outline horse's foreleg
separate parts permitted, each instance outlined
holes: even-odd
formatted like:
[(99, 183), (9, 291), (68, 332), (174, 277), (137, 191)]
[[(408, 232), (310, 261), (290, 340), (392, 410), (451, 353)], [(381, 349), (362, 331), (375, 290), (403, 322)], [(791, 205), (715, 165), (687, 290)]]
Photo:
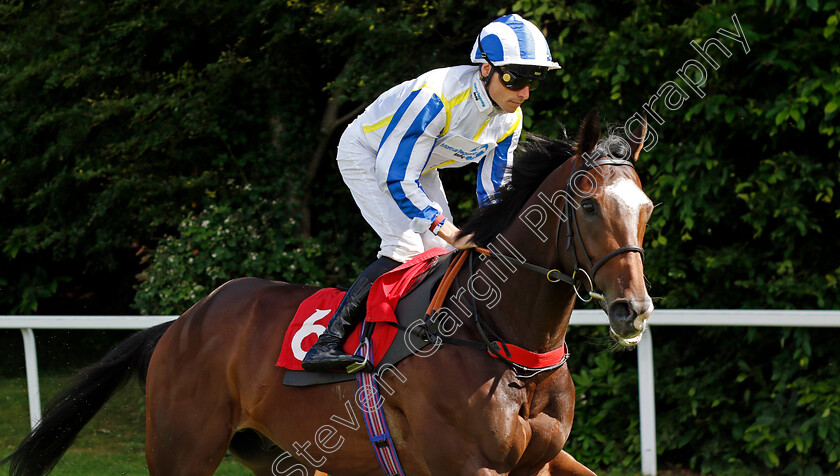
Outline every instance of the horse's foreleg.
[(561, 451), (556, 458), (547, 464), (538, 474), (540, 476), (594, 476), (597, 474), (586, 467), (565, 451)]
[(303, 475), (328, 476), (327, 474), (319, 471), (301, 461), (295, 460), (292, 455), (273, 444), (261, 434), (253, 430), (245, 430), (237, 433), (234, 437), (229, 448), (234, 457), (245, 466), (256, 476)]

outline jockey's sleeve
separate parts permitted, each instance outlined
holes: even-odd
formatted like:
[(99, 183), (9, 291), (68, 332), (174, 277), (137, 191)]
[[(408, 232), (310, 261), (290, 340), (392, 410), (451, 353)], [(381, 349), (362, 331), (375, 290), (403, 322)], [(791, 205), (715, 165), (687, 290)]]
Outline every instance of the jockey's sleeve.
[(427, 230), (439, 213), (420, 185), (419, 180), (437, 138), (446, 125), (446, 112), (441, 98), (429, 88), (424, 87), (413, 91), (402, 103), (390, 121), (381, 141), (376, 158), (376, 178), (381, 190), (390, 194), (399, 206), (403, 213), (411, 219), (411, 229), (419, 233)]
[(497, 140), (497, 144), (493, 156), (484, 157), (479, 163), (476, 187), (476, 194), (479, 206), (485, 205), (494, 201), (489, 197), (496, 192), (500, 186), (510, 180), (510, 168), (513, 164), (514, 152), (518, 144), (522, 128), (522, 114), (521, 109), (516, 109), (516, 119), (513, 125), (505, 131)]

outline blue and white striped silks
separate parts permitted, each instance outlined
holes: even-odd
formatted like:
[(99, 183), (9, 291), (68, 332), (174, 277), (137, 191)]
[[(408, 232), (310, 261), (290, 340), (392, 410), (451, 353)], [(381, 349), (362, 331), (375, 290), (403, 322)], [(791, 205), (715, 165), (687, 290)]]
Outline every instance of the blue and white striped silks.
[(476, 66), (457, 66), (428, 72), (415, 79), (396, 86), (383, 94), (355, 120), (362, 127), (348, 127), (348, 133), (355, 131), (363, 137), (355, 138), (368, 149), (375, 158), (375, 177), (380, 190), (389, 194), (407, 217), (411, 219), (411, 230), (420, 233), (427, 229), (440, 212), (433, 204), (419, 184), (422, 175), (438, 168), (459, 167), (471, 163), (478, 163), (479, 170), (476, 193), (480, 205), (508, 179), (506, 170), (511, 163), (521, 133), (522, 121), (521, 109), (509, 114), (494, 107), (482, 83)]

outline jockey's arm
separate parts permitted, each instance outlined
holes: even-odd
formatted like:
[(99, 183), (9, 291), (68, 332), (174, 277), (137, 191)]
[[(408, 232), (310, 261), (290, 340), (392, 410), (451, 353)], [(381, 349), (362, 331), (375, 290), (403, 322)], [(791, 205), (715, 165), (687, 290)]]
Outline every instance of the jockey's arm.
[(508, 170), (513, 166), (514, 151), (518, 145), (522, 130), (521, 109), (516, 110), (516, 119), (508, 130), (503, 133), (497, 140), (497, 144), (492, 157), (486, 157), (480, 161), (476, 185), (476, 194), (479, 206), (483, 206), (490, 202), (491, 195), (510, 179)]

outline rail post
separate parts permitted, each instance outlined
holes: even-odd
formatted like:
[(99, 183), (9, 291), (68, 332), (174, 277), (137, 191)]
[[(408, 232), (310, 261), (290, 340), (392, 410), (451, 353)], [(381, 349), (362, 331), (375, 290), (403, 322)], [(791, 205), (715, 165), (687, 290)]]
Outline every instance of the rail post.
[(41, 411), (40, 392), (35, 336), (32, 328), (21, 328), (23, 339), (25, 358), (29, 407), (31, 429), (34, 429), (41, 419), (42, 415)]

